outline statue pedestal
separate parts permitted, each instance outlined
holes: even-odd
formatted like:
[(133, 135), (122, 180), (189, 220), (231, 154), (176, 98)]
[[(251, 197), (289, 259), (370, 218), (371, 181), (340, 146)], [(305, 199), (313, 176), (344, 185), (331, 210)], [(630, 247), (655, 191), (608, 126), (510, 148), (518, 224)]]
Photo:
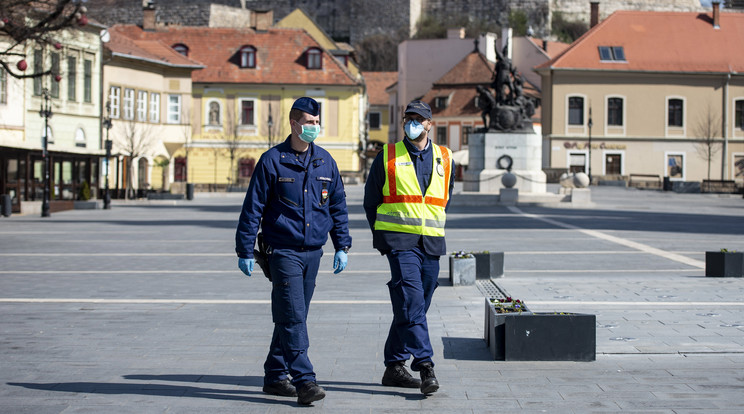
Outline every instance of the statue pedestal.
[(504, 186), (501, 181), (501, 175), (507, 172), (505, 168), (500, 168), (498, 159), (502, 158), (500, 167), (506, 167), (506, 159), (501, 157), (507, 154), (512, 160), (511, 172), (517, 176), (517, 182), (514, 188), (519, 190), (519, 193), (546, 193), (546, 177), (542, 169), (542, 137), (534, 133), (514, 133), (488, 132), (471, 134), (469, 138), (469, 162), (468, 169), (464, 174), (465, 181), (463, 187), (464, 191), (487, 193), (499, 193)]

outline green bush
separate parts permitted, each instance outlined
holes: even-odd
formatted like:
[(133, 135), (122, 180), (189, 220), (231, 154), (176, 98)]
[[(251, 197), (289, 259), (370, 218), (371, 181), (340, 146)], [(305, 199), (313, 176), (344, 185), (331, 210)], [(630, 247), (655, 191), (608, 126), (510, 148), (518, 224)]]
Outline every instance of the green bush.
[(90, 187), (87, 181), (83, 181), (80, 186), (78, 193), (78, 199), (83, 201), (87, 201), (90, 200), (91, 196)]

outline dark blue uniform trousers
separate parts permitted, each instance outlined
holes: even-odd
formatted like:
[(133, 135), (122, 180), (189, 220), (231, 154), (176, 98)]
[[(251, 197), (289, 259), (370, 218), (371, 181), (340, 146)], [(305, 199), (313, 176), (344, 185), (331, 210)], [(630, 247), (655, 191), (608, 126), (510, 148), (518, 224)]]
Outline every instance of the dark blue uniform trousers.
[(388, 284), (393, 311), (393, 319), (385, 346), (384, 354), (386, 367), (398, 361), (406, 361), (413, 355), (412, 369), (417, 372), (420, 362), (432, 362), (433, 352), (429, 336), (426, 314), (430, 306), (433, 294), (438, 285), (439, 257), (426, 254), (420, 245), (410, 250), (394, 250), (387, 254), (391, 270), (391, 280)]
[(265, 374), (264, 381), (266, 385), (286, 379), (289, 374), (295, 387), (307, 381), (315, 381), (316, 377), (308, 355), (309, 340), (306, 323), (310, 302), (314, 292), (316, 279), (323, 250), (319, 249), (299, 251), (287, 249), (275, 249), (271, 255), (270, 264), (273, 285), (272, 294), (272, 318), (275, 325), (268, 355), (264, 367)]

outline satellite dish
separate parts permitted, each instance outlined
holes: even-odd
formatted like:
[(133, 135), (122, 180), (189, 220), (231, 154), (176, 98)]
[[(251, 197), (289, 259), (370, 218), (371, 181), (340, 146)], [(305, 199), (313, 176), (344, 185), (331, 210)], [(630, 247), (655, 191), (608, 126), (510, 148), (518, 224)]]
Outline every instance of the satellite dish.
[(103, 29), (100, 33), (100, 38), (103, 43), (108, 43), (110, 40), (110, 34), (107, 29)]

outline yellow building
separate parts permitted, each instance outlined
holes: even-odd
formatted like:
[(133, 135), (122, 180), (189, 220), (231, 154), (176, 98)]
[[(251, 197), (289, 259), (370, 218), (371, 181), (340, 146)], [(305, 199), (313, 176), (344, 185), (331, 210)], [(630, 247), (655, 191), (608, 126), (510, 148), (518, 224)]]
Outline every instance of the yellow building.
[(744, 15), (737, 13), (721, 13), (715, 8), (714, 13), (618, 11), (596, 26), (554, 59), (536, 68), (542, 77), (544, 156), (548, 156), (550, 167), (590, 172), (595, 180), (603, 178), (632, 180), (651, 175), (658, 182), (665, 178), (676, 188), (694, 187), (705, 179), (737, 181), (740, 187), (744, 182), (744, 75), (744, 58), (741, 52)]
[(181, 147), (171, 152), (176, 171), (185, 170), (184, 174), (174, 174), (173, 181), (194, 183), (197, 191), (203, 191), (246, 186), (257, 160), (264, 151), (287, 138), (290, 133), (288, 115), (293, 101), (302, 96), (314, 97), (321, 105), (321, 134), (316, 142), (331, 153), (342, 172), (360, 172), (359, 151), (363, 128), (359, 115), (364, 106), (362, 82), (305, 31), (300, 29), (274, 28), (156, 27), (151, 30), (143, 30), (130, 26), (138, 38), (159, 41), (205, 67), (193, 72), (191, 89), (192, 97), (188, 113), (182, 110), (183, 124), (188, 120), (191, 126), (191, 138)]

